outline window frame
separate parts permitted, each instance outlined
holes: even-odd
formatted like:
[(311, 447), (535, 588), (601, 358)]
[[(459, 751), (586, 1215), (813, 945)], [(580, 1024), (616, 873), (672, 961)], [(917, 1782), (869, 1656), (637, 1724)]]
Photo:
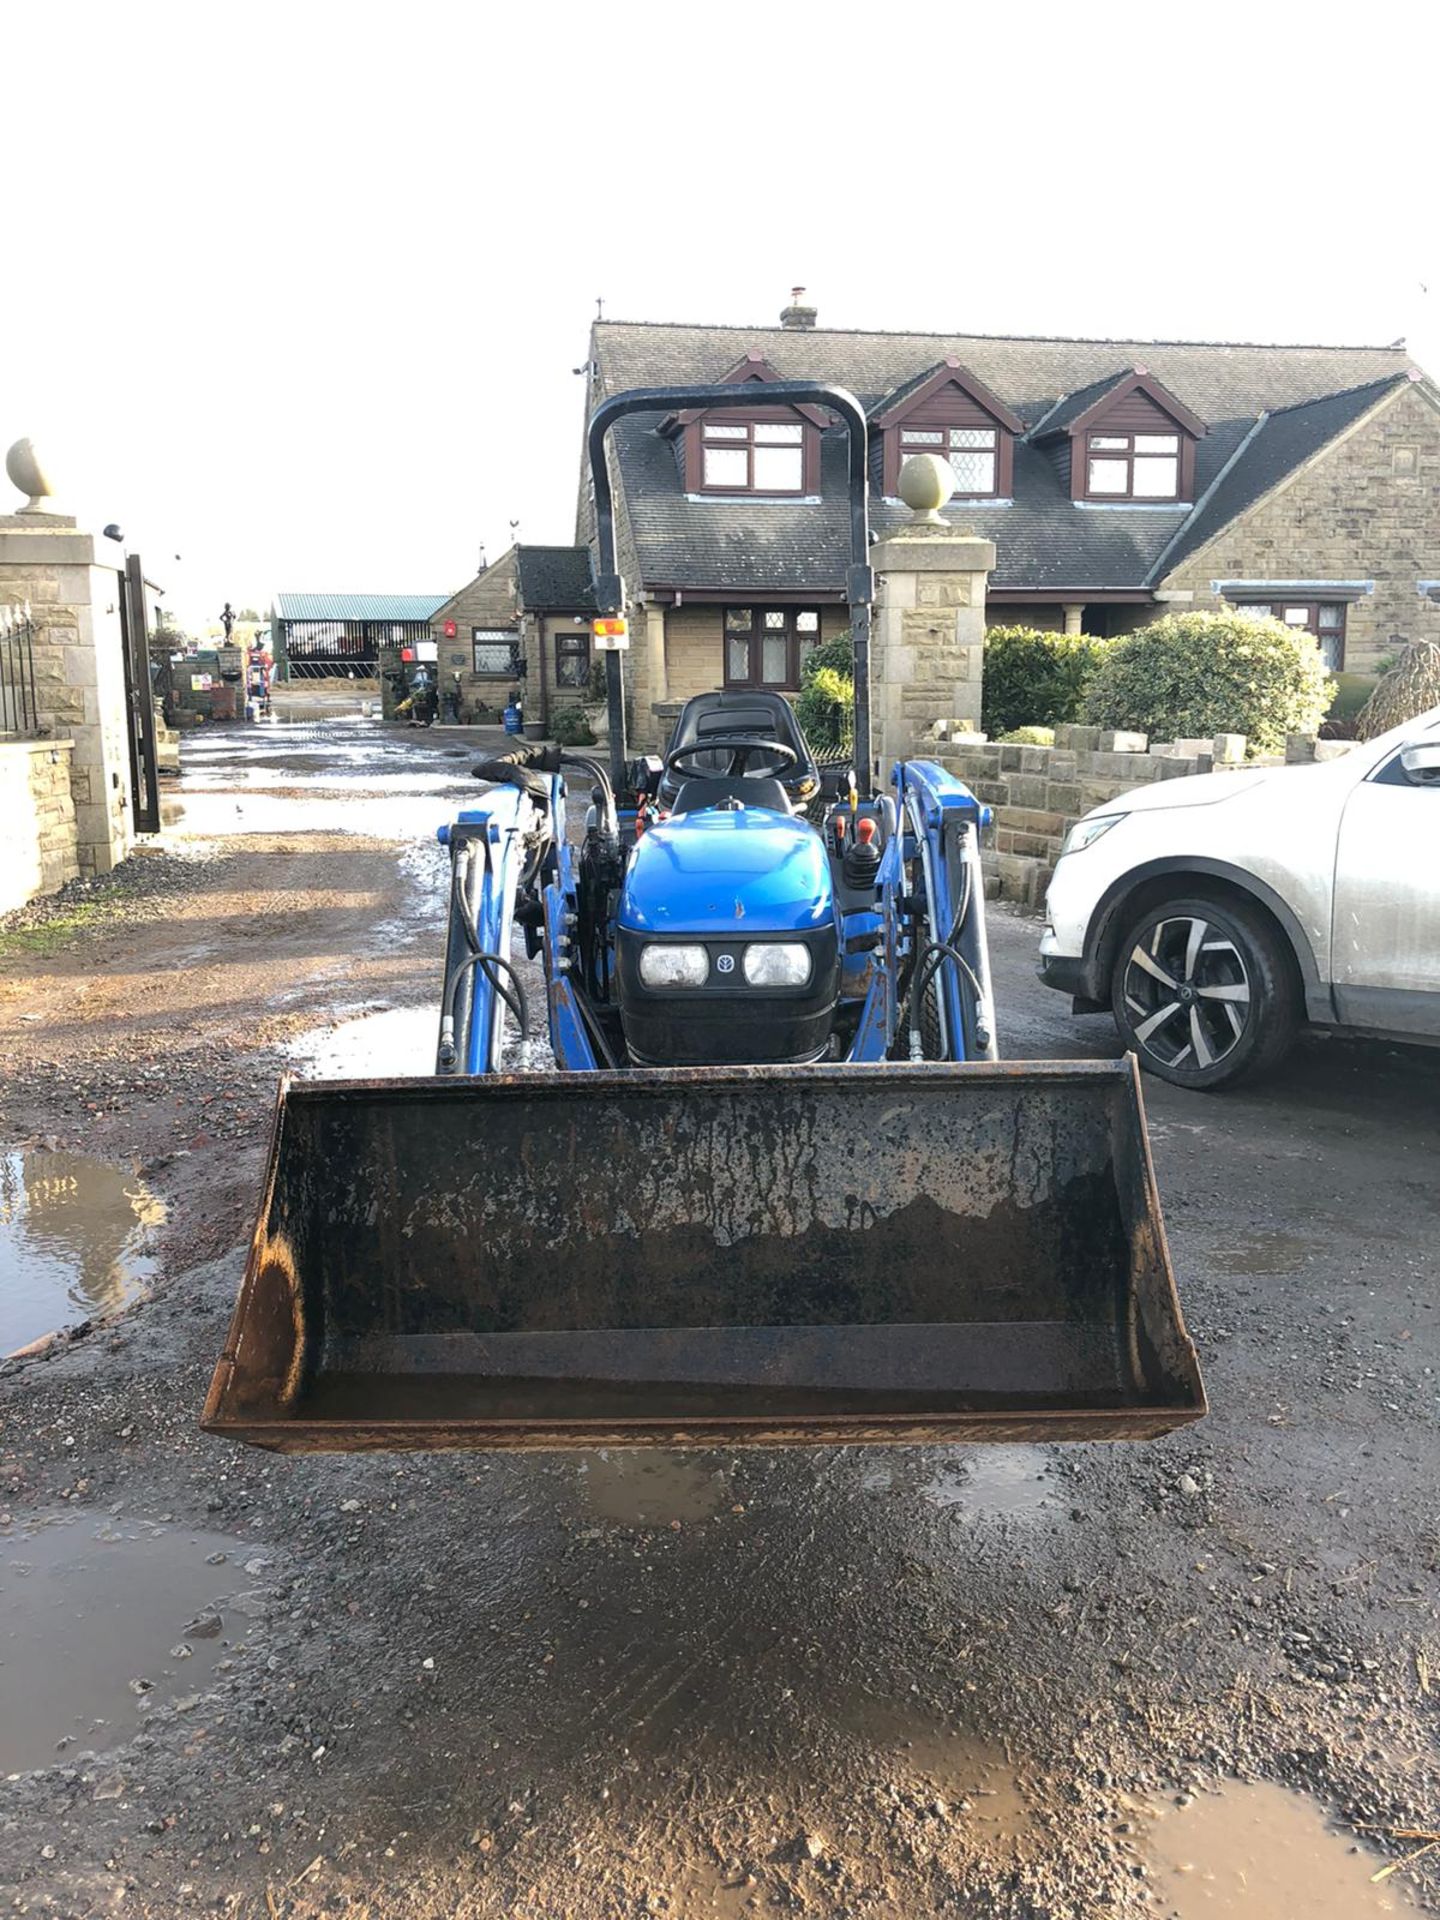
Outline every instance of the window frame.
[[(943, 425), (910, 425), (902, 420), (895, 428), (897, 457), (896, 476), (907, 459), (916, 454), (931, 452), (948, 464), (956, 483), (952, 497), (956, 499), (982, 500), (1001, 498), (1002, 436), (1005, 430), (996, 421), (986, 425), (948, 423)], [(988, 490), (972, 490), (961, 486), (951, 458), (952, 453), (985, 451), (977, 448), (958, 448), (951, 445), (954, 435), (987, 433), (991, 436), (992, 484)], [(940, 442), (938, 447), (933, 444), (906, 445), (922, 436), (937, 436)]]
[[(823, 612), (819, 606), (789, 605), (780, 607), (751, 604), (747, 606), (724, 606), (721, 610), (722, 686), (727, 690), (792, 693), (799, 691), (801, 667), (806, 653), (823, 641)], [(770, 634), (783, 633), (787, 648), (787, 677), (784, 682), (770, 681), (762, 677), (767, 616), (783, 616), (783, 627), (770, 626)], [(730, 642), (744, 637), (748, 650), (748, 670), (746, 678), (732, 678), (730, 668)], [(748, 632), (731, 628), (732, 618), (741, 614), (749, 615)], [(798, 623), (802, 616), (814, 616), (814, 633), (801, 633)]]
[[(1293, 596), (1280, 599), (1249, 599), (1232, 602), (1237, 611), (1247, 612), (1258, 611), (1267, 613), (1294, 631), (1306, 631), (1316, 640), (1326, 672), (1344, 672), (1347, 641), (1347, 600), (1320, 599), (1303, 600)], [(1285, 620), (1286, 609), (1303, 609), (1306, 614), (1305, 624)], [(1322, 628), (1320, 617), (1322, 609), (1336, 611), (1339, 616), (1338, 621)], [(1335, 642), (1339, 657), (1333, 663), (1325, 658), (1326, 641)]]
[[(1085, 500), (1108, 504), (1172, 505), (1182, 501), (1186, 476), (1185, 459), (1186, 436), (1177, 424), (1172, 430), (1108, 428), (1101, 422), (1084, 430), (1082, 450)], [(1136, 461), (1156, 461), (1172, 458), (1175, 466), (1175, 490), (1172, 494), (1135, 493), (1134, 486)], [(1095, 459), (1124, 462), (1126, 470), (1126, 484), (1124, 490), (1096, 490), (1091, 483), (1091, 465)], [(1175, 443), (1173, 453), (1135, 452), (1136, 439), (1171, 438)], [(1124, 447), (1094, 446), (1096, 442), (1125, 442)]]
[[(723, 416), (704, 416), (697, 424), (696, 454), (698, 467), (696, 492), (732, 497), (749, 495), (764, 498), (800, 499), (810, 491), (811, 467), (810, 442), (813, 431), (804, 421), (774, 418), (738, 419), (728, 412)], [(755, 485), (755, 460), (757, 445), (767, 450), (793, 446), (799, 456), (799, 482), (794, 488)], [(744, 452), (746, 461), (746, 478), (743, 484), (712, 483), (706, 478), (705, 461), (713, 430), (714, 450)], [(777, 428), (786, 429), (787, 437), (766, 442), (762, 435)], [(788, 437), (792, 429), (798, 432), (798, 441)]]
[[(553, 653), (554, 685), (557, 692), (584, 692), (588, 687), (591, 668), (591, 633), (588, 623), (567, 627), (557, 627), (553, 632), (554, 649)], [(562, 677), (562, 660), (567, 658), (579, 660), (578, 678), (568, 681)]]
[[(514, 681), (523, 675), (523, 653), (521, 635), (517, 629), (499, 629), (477, 626), (471, 626), (471, 671), (478, 678)], [(492, 646), (509, 643), (511, 651), (511, 666), (506, 669), (483, 668), (479, 663), (478, 648), (482, 645)]]

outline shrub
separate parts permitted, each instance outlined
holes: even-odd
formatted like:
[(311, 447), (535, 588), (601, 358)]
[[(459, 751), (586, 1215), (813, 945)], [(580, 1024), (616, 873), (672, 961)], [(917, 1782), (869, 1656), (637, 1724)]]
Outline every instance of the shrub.
[(595, 744), (595, 736), (586, 719), (583, 709), (577, 706), (568, 706), (555, 710), (550, 729), (552, 739), (561, 746), (574, 747), (586, 746)]
[(1021, 726), (1001, 735), (1000, 739), (1001, 743), (1053, 747), (1055, 743), (1054, 729), (1047, 726)]
[(1066, 635), (1021, 626), (988, 628), (985, 636), (982, 726), (993, 740), (1025, 725), (1053, 726), (1075, 720), (1086, 687), (1109, 644), (1086, 635)]
[(1417, 641), (1406, 647), (1396, 662), (1382, 677), (1356, 720), (1356, 736), (1362, 740), (1370, 740), (1393, 727), (1401, 725), (1440, 704), (1440, 644), (1429, 641)]
[(814, 647), (802, 663), (800, 690), (794, 702), (797, 719), (812, 750), (818, 754), (844, 752), (854, 743), (854, 693), (852, 640), (848, 630)]
[(1222, 731), (1245, 733), (1253, 751), (1280, 752), (1288, 731), (1315, 733), (1334, 693), (1314, 638), (1273, 618), (1222, 610), (1170, 615), (1110, 643), (1083, 700), (1084, 720), (1105, 728), (1143, 730), (1158, 739), (1211, 736)]

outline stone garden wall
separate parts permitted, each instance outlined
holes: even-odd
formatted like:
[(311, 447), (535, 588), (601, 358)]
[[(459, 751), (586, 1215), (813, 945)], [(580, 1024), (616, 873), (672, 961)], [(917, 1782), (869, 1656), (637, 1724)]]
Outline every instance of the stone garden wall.
[(9, 911), (78, 877), (76, 809), (71, 790), (72, 743), (68, 740), (0, 741), (0, 912)]
[(1056, 727), (1054, 747), (964, 741), (938, 744), (930, 753), (997, 811), (983, 857), (988, 892), (1038, 912), (1065, 835), (1080, 816), (1124, 792), (1146, 784), (1245, 763), (1245, 736), (1229, 734), (1151, 746), (1146, 735), (1074, 725)]

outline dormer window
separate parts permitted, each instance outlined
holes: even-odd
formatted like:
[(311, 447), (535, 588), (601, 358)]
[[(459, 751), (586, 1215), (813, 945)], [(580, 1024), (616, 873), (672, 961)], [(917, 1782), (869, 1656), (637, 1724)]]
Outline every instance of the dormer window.
[(752, 350), (728, 370), (719, 383), (745, 388), (745, 403), (736, 407), (687, 409), (667, 417), (658, 428), (662, 437), (675, 440), (685, 489), (690, 496), (752, 496), (758, 499), (814, 496), (820, 493), (820, 445), (827, 418), (815, 407), (766, 405), (765, 388), (780, 377), (761, 354)]
[(1092, 433), (1088, 435), (1087, 496), (1094, 498), (1130, 498), (1149, 501), (1167, 501), (1179, 499), (1181, 439), (1179, 433)]
[(934, 454), (948, 463), (955, 477), (955, 498), (977, 500), (1006, 498), (1011, 490), (1013, 437), (1022, 430), (1022, 423), (1003, 402), (955, 360), (949, 359), (904, 384), (882, 401), (870, 418), (879, 439), (879, 479), (886, 498), (897, 496), (899, 471), (906, 460), (917, 454)]
[(1083, 505), (1154, 506), (1194, 500), (1195, 446), (1207, 431), (1206, 423), (1143, 368), (1122, 369), (1062, 398), (1031, 428), (1030, 441), (1049, 455), (1063, 483), (1068, 480), (1071, 499)]
[(931, 430), (900, 427), (900, 464), (915, 453), (933, 453), (948, 461), (955, 476), (957, 496), (994, 497), (997, 492), (998, 429), (985, 427), (969, 427)]
[(804, 425), (779, 421), (738, 422), (712, 415), (703, 421), (702, 442), (703, 453), (702, 486), (704, 491), (798, 494), (804, 493)]

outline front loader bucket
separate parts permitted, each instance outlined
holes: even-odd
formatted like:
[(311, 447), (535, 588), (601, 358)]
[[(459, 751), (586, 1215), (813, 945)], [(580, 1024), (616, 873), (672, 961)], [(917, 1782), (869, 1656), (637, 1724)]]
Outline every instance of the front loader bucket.
[(1133, 1061), (1117, 1062), (673, 1070), (457, 1080), (282, 1084), (265, 1199), (229, 1336), (204, 1409), (205, 1429), (280, 1451), (1146, 1438), (1201, 1416), (1205, 1397), (1170, 1275)]

